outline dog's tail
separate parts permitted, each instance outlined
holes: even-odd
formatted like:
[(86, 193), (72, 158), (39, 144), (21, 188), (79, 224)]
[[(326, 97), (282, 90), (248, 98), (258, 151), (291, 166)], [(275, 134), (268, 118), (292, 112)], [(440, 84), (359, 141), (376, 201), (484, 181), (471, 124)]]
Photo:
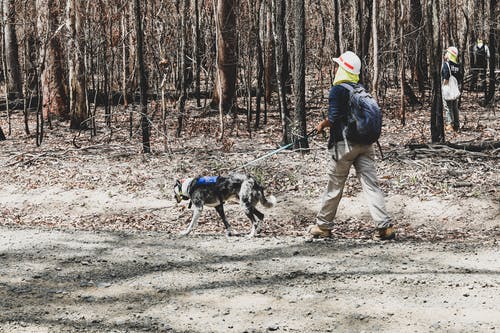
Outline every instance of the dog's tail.
[(269, 208), (273, 207), (276, 204), (277, 200), (273, 195), (270, 195), (270, 196), (266, 198), (266, 197), (262, 191), (260, 198), (260, 202), (264, 207)]

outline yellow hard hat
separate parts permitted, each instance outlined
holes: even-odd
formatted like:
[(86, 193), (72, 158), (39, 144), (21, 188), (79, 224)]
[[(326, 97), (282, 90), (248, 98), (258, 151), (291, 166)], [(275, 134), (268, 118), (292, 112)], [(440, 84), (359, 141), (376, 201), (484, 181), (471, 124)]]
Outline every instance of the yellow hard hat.
[(447, 52), (448, 52), (455, 57), (459, 56), (458, 55), (458, 49), (456, 47), (452, 46), (450, 46), (449, 48), (448, 46)]

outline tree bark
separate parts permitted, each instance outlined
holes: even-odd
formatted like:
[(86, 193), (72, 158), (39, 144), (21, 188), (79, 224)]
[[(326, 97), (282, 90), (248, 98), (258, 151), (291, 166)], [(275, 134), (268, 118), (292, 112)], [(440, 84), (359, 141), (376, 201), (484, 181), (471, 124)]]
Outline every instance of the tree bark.
[(490, 29), (489, 36), (489, 48), (490, 52), (489, 65), (489, 83), (488, 90), (485, 96), (485, 105), (492, 103), (494, 105), (495, 101), (496, 78), (495, 74), (497, 54), (496, 37), (497, 39), (497, 29), (498, 23), (496, 23), (495, 18), (498, 19), (499, 15), (497, 5), (497, 0), (490, 0), (490, 6), (489, 25)]
[(41, 42), (40, 63), (42, 68), (41, 75), (41, 87), (43, 99), (42, 109), (43, 119), (48, 120), (51, 114), (63, 120), (67, 120), (69, 115), (68, 108), (68, 99), (65, 91), (62, 68), (63, 59), (61, 44), (59, 36), (61, 27), (57, 27), (54, 19), (57, 15), (56, 11), (57, 7), (54, 0), (37, 0), (38, 16), (38, 28), (39, 38)]
[(217, 58), (217, 74), (218, 78), (216, 82), (216, 86), (220, 84), (214, 92), (214, 97), (211, 104), (214, 106), (220, 104), (222, 108), (222, 112), (226, 113), (230, 111), (234, 103), (236, 87), (238, 52), (238, 47), (236, 27), (236, 15), (235, 11), (236, 5), (235, 0), (218, 0), (217, 3)]
[(139, 0), (134, 0), (135, 27), (136, 29), (136, 49), (138, 68), (138, 75), (140, 91), (140, 100), (142, 139), (143, 153), (151, 153), (150, 144), (150, 126), (147, 111), (147, 78), (146, 69), (144, 64), (143, 51), (143, 30), (141, 9)]
[(404, 89), (406, 81), (405, 76), (405, 55), (404, 32), (404, 0), (400, 0), (400, 27), (399, 31), (400, 35), (400, 90), (400, 117), (401, 125), (405, 126), (406, 122), (406, 118), (405, 105), (404, 103), (405, 99), (405, 94)]
[(294, 132), (299, 136), (294, 143), (295, 148), (305, 149), (309, 148), (306, 132), (305, 89), (305, 60), (305, 47), (306, 43), (305, 36), (305, 9), (304, 0), (294, 0), (294, 14), (295, 36), (294, 46), (295, 50), (294, 73), (294, 93), (295, 99)]
[(288, 144), (292, 141), (291, 134), (291, 124), (290, 113), (288, 109), (286, 97), (286, 81), (288, 77), (288, 60), (285, 24), (286, 12), (286, 0), (273, 0), (274, 8), (274, 33), (276, 68), (276, 75), (278, 82), (279, 104), (281, 114), (282, 130), (282, 144)]
[(432, 100), (430, 126), (432, 143), (444, 141), (443, 102), (442, 100), (441, 85), (442, 46), (441, 41), (440, 18), (439, 0), (430, 0), (428, 4), (428, 27), (427, 35), (430, 39), (429, 43), (431, 52), (430, 53), (430, 67), (432, 82)]
[(424, 24), (422, 9), (422, 5), (420, 0), (410, 0), (410, 24), (412, 31), (411, 36), (415, 36), (411, 42), (415, 45), (416, 55), (409, 58), (409, 65), (415, 76), (420, 93), (424, 91), (425, 84), (428, 80), (427, 65), (426, 61), (427, 55), (426, 45), (424, 40), (425, 36), (422, 28)]
[(372, 30), (373, 52), (373, 66), (372, 87), (371, 91), (375, 99), (378, 99), (378, 91), (379, 69), (378, 43), (378, 29), (377, 25), (378, 19), (378, 7), (377, 5), (378, 1), (373, 1), (372, 6)]
[[(343, 32), (344, 28), (343, 26), (344, 22), (343, 17), (343, 9), (341, 0), (334, 0), (335, 2), (335, 27), (336, 25), (335, 32), (335, 39), (338, 45), (336, 56), (338, 56), (344, 52)], [(338, 32), (338, 37), (337, 35)]]
[(22, 90), (22, 82), (20, 70), (20, 66), (18, 48), (18, 43), (16, 35), (15, 20), (15, 11), (14, 0), (3, 0), (4, 28), (5, 58), (7, 71), (6, 75), (7, 91), (9, 98), (22, 98), (23, 95)]
[(194, 55), (193, 59), (195, 60), (194, 72), (195, 88), (195, 95), (196, 99), (197, 107), (201, 107), (200, 94), (200, 90), (201, 82), (200, 84), (201, 68), (201, 36), (200, 25), (199, 4), (199, 0), (194, 0), (193, 7), (194, 5), (194, 13), (193, 46), (193, 51)]
[(263, 52), (261, 36), (261, 12), (262, 4), (261, 0), (257, 0), (257, 6), (255, 15), (256, 35), (256, 52), (255, 54), (257, 66), (257, 80), (256, 103), (256, 112), (255, 123), (254, 128), (260, 128), (261, 108), (261, 103), (264, 92), (263, 84), (264, 82), (264, 67)]
[[(265, 99), (266, 105), (270, 103), (272, 95), (276, 72), (274, 67), (275, 65), (275, 56), (274, 48), (275, 46), (273, 41), (272, 32), (273, 27), (272, 22), (272, 18), (271, 1), (274, 0), (270, 0), (265, 3), (266, 11), (266, 23), (265, 52), (264, 75), (265, 95)], [(267, 121), (267, 114), (264, 115), (264, 123), (268, 122)]]
[(69, 80), (70, 86), (69, 92), (70, 126), (71, 129), (84, 129), (89, 128), (85, 122), (88, 116), (86, 97), (86, 84), (84, 68), (84, 52), (82, 42), (83, 38), (82, 21), (82, 9), (81, 2), (76, 0), (68, 0), (67, 5), (67, 26), (70, 36), (68, 43), (69, 56), (68, 57)]
[(189, 0), (183, 0), (180, 31), (180, 55), (181, 59), (180, 70), (180, 91), (179, 98), (177, 102), (178, 120), (178, 124), (176, 133), (177, 137), (180, 137), (183, 125), (183, 120), (185, 112), (185, 106), (187, 98), (188, 75), (187, 60), (188, 56), (187, 39), (187, 24), (189, 13)]

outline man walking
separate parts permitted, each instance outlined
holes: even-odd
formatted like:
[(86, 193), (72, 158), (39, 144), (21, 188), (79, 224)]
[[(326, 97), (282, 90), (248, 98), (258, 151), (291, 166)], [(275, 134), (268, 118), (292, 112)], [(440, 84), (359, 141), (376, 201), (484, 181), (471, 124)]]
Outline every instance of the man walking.
[(333, 60), (339, 65), (336, 72), (334, 82), (329, 94), (329, 106), (328, 117), (319, 123), (316, 128), (318, 132), (322, 132), (324, 128), (330, 127), (330, 134), (328, 146), (329, 150), (329, 156), (332, 160), (332, 164), (328, 171), (328, 183), (326, 191), (323, 196), (320, 209), (316, 217), (316, 224), (309, 227), (308, 232), (315, 237), (330, 237), (338, 207), (350, 168), (354, 165), (356, 172), (368, 201), (370, 212), (375, 224), (374, 239), (383, 240), (393, 239), (395, 234), (391, 220), (386, 210), (384, 196), (379, 187), (373, 157), (374, 153), (371, 143), (359, 143), (347, 138), (346, 134), (348, 113), (350, 112), (352, 92), (352, 88), (359, 88), (359, 75), (361, 67), (361, 62), (358, 56), (352, 52), (348, 51)]

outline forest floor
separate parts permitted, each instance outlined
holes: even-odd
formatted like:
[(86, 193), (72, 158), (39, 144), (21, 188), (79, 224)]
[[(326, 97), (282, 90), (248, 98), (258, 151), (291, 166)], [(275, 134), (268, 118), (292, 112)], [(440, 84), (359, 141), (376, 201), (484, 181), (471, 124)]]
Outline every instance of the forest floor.
[[(500, 187), (498, 149), (470, 152), (439, 146), (411, 148), (407, 145), (430, 142), (428, 109), (408, 109), (404, 128), (394, 116), (395, 108), (385, 107), (386, 114), (381, 142), (385, 158), (376, 160), (380, 183), (399, 235), (395, 241), (379, 243), (370, 239), (373, 226), (354, 171), (348, 177), (332, 240), (311, 240), (304, 231), (313, 222), (326, 181), (325, 169), (329, 167), (325, 139), (319, 136), (310, 141), (311, 150), (308, 155), (286, 150), (246, 168), (264, 184), (266, 193), (277, 196), (277, 206), (267, 210), (260, 237), (248, 238), (249, 222), (236, 204), (226, 204), (226, 214), (237, 235), (227, 239), (214, 209), (204, 210), (198, 228), (186, 238), (178, 235), (190, 221), (191, 211), (173, 201), (173, 185), (176, 179), (229, 172), (278, 147), (280, 126), (275, 114), (270, 115), (269, 124), (249, 136), (245, 128), (245, 116), (239, 114), (236, 129), (221, 142), (217, 140), (218, 122), (217, 114), (186, 118), (187, 133), (180, 139), (170, 136), (166, 140), (153, 129), (153, 154), (141, 155), (138, 127), (130, 140), (126, 121), (117, 110), (112, 130), (101, 128), (93, 139), (85, 132), (75, 139), (80, 148), (71, 145), (76, 133), (68, 131), (68, 123), (56, 123), (46, 130), (43, 144), (36, 148), (34, 136), (24, 134), (21, 113), (12, 114), (13, 134), (0, 145), (0, 332), (356, 332), (500, 332), (498, 309), (500, 302)], [(477, 145), (500, 140), (500, 111), (477, 106), (477, 96), (470, 93), (461, 106), (462, 130), (458, 133), (448, 133), (447, 142)], [(310, 113), (311, 128), (319, 119), (320, 109)], [(6, 133), (6, 118), (2, 113), (0, 122)], [(383, 105), (398, 105), (388, 99)]]

